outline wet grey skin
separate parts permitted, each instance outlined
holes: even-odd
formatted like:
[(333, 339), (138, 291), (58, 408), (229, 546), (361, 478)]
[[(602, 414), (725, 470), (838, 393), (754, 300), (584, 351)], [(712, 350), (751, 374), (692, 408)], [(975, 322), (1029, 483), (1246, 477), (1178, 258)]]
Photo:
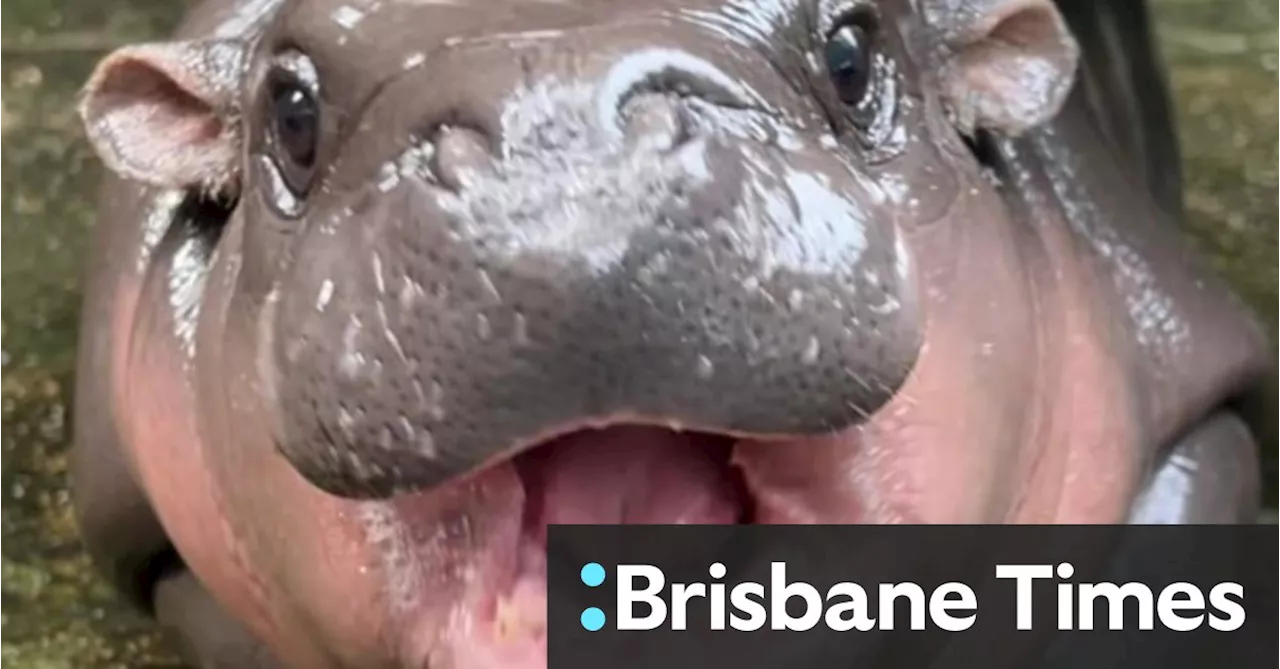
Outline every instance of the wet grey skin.
[[(994, 417), (1020, 416), (1088, 402), (1091, 387), (1124, 402), (1099, 408), (1098, 424), (1125, 438), (1088, 484), (1112, 492), (1133, 522), (1241, 522), (1257, 509), (1257, 435), (1274, 434), (1274, 411), (1262, 410), (1274, 374), (1256, 321), (1179, 240), (1181, 184), (1166, 92), (1142, 3), (1002, 1), (632, 0), (469, 2), (229, 0), (197, 4), (172, 42), (128, 47), (107, 57), (87, 86), (83, 110), (92, 143), (109, 168), (84, 306), (72, 486), (85, 544), (121, 593), (177, 631), (200, 666), (411, 666), (402, 649), (335, 611), (352, 589), (321, 601), (316, 592), (346, 578), (343, 547), (357, 502), (381, 505), (452, 486), (555, 436), (592, 425), (646, 424), (783, 444), (803, 460), (809, 440), (874, 425), (886, 411), (987, 401)], [(856, 23), (872, 45), (863, 94), (846, 101), (825, 57), (833, 33)], [(291, 95), (314, 99), (318, 131), (303, 161), (271, 121)], [(963, 350), (968, 340), (995, 342), (970, 386), (944, 384), (948, 360), (927, 362), (930, 351)], [(1065, 365), (1028, 382), (1021, 369), (1083, 354), (1064, 329), (1082, 322), (1096, 343), (1097, 365)], [(993, 493), (994, 520), (1015, 517), (1019, 501)], [(332, 536), (285, 535), (307, 521)], [(325, 577), (307, 580), (312, 561), (332, 565)], [(1034, 63), (1006, 82), (1009, 62)], [(993, 461), (1019, 457), (988, 444)]]
[[(337, 495), (383, 495), (397, 487), (433, 485), (540, 439), (588, 423), (616, 419), (739, 434), (782, 436), (838, 431), (883, 405), (911, 369), (922, 337), (910, 264), (889, 201), (842, 156), (821, 148), (831, 123), (807, 93), (792, 92), (769, 64), (775, 54), (695, 35), (706, 27), (642, 15), (626, 21), (517, 40), (465, 38), (428, 52), (424, 64), (387, 77), (340, 148), (322, 190), (298, 204), (297, 214), (260, 216), (300, 227), (292, 245), (262, 259), (276, 265), (249, 299), (266, 301), (269, 381), (281, 407), (279, 445), (304, 476)], [(485, 30), (518, 32), (526, 20), (519, 13)], [(897, 127), (909, 110), (886, 109), (875, 122)], [(312, 54), (320, 70), (327, 69), (323, 49)], [(582, 21), (565, 9), (568, 25)]]

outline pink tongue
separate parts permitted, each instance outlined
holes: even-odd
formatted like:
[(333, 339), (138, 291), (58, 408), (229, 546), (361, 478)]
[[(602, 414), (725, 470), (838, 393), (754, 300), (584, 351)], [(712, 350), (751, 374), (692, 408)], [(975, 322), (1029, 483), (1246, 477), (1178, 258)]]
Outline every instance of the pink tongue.
[(742, 511), (740, 499), (728, 474), (729, 440), (648, 427), (622, 427), (578, 432), (540, 447), (516, 460), (526, 487), (526, 527), (543, 540), (547, 524), (730, 524), (738, 521)]

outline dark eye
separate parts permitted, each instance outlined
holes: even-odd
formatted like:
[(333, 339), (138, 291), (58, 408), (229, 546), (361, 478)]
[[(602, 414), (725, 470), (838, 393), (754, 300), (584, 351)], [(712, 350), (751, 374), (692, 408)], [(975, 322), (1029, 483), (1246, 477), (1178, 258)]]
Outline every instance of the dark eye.
[(825, 50), (826, 68), (840, 100), (849, 106), (858, 106), (863, 102), (869, 92), (872, 79), (872, 60), (871, 45), (867, 29), (861, 24), (850, 22), (840, 26), (830, 33)]
[(316, 161), (320, 130), (320, 107), (314, 93), (291, 73), (279, 72), (272, 74), (269, 83), (267, 106), (267, 124), (271, 148), (286, 184), (297, 194), (308, 189)]

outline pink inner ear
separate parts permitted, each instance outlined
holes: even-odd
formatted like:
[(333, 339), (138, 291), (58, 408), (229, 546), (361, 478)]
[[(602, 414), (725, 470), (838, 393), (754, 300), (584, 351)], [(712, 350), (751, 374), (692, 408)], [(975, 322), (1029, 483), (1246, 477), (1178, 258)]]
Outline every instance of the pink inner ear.
[(996, 44), (1001, 44), (1045, 57), (1052, 57), (1061, 47), (1063, 27), (1059, 18), (1051, 7), (1037, 7), (1033, 6), (1013, 13), (1000, 20), (991, 30), (986, 40)]
[(1055, 114), (1069, 91), (1073, 82), (1077, 55), (1074, 41), (1053, 6), (1030, 4), (1003, 16), (980, 37), (962, 47), (957, 58), (956, 76), (948, 82), (949, 94), (965, 133), (980, 127), (1016, 135), (1046, 120)]
[(220, 120), (209, 106), (180, 87), (172, 80), (144, 64), (135, 61), (124, 67), (119, 79), (122, 89), (115, 93), (125, 97), (124, 104), (131, 96), (139, 114), (152, 115), (152, 122), (159, 125), (160, 130), (168, 130), (172, 135), (172, 141), (184, 146), (202, 144), (217, 141), (222, 129)]
[[(229, 142), (219, 110), (214, 108), (195, 91), (183, 86), (180, 78), (184, 71), (181, 62), (153, 61), (157, 54), (119, 54), (105, 62), (87, 91), (84, 113), (90, 137), (109, 166), (125, 176), (160, 185), (181, 187), (214, 183), (221, 179), (231, 158)], [(180, 69), (173, 74), (162, 66), (171, 64)]]
[(131, 139), (154, 145), (154, 149), (163, 151), (218, 141), (222, 124), (209, 105), (182, 88), (171, 78), (146, 61), (130, 57), (111, 64), (95, 93), (98, 99), (95, 106), (123, 139)]

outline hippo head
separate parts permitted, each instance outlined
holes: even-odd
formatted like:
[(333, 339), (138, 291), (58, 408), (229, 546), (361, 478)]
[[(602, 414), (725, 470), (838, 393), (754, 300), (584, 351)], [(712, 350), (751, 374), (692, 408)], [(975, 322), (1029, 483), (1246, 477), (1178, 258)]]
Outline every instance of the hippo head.
[[(504, 666), (543, 661), (544, 529), (548, 523), (1123, 521), (1152, 454), (1236, 390), (1257, 366), (1257, 331), (1209, 277), (1171, 252), (1147, 201), (1098, 200), (1096, 184), (1125, 176), (1108, 163), (1085, 175), (1069, 151), (1041, 164), (1018, 156), (1071, 145), (1071, 137), (1018, 138), (1055, 120), (1075, 82), (1078, 46), (1048, 0), (645, 0), (438, 2), (399, 0), (296, 0), (223, 6), (219, 26), (178, 41), (120, 48), (94, 72), (83, 107), (91, 139), (111, 171), (190, 203), (186, 284), (166, 327), (134, 326), (134, 339), (173, 348), (182, 382), (150, 383), (131, 397), (172, 402), (190, 442), (133, 445), (135, 463), (177, 548), (224, 604), (300, 666)], [(1170, 304), (1178, 323), (1143, 324), (1133, 302), (1195, 283), (1203, 292)], [(180, 483), (165, 475), (147, 449), (191, 465)], [(1106, 237), (1115, 226), (1138, 226), (1130, 237)]]

